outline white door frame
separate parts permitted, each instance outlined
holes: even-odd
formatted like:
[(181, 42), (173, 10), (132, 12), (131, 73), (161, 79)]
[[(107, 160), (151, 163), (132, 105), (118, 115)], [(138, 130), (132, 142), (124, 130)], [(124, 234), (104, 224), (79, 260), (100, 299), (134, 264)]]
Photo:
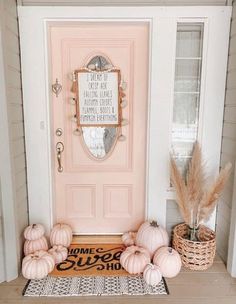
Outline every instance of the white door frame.
[[(201, 126), (199, 132), (199, 139), (202, 144), (204, 156), (208, 161), (208, 171), (212, 174), (218, 172), (220, 161), (221, 134), (223, 119), (224, 96), (228, 47), (228, 36), (230, 23), (231, 7), (110, 7), (19, 7), (19, 17), (21, 44), (24, 108), (28, 185), (29, 209), (30, 222), (41, 222), (50, 230), (53, 222), (53, 215), (51, 156), (55, 149), (51, 144), (49, 103), (51, 98), (47, 49), (47, 22), (56, 20), (71, 21), (107, 21), (111, 20), (144, 21), (150, 23), (150, 54), (148, 134), (146, 188), (147, 198), (146, 218), (156, 218), (162, 226), (166, 226), (166, 204), (168, 199), (172, 199), (175, 195), (169, 189), (169, 168), (170, 130), (172, 115), (175, 57), (176, 23), (188, 20), (204, 22), (207, 28), (205, 39), (207, 41), (204, 53), (206, 65), (203, 70), (201, 101), (203, 105), (201, 109)], [(214, 229), (215, 223), (215, 216), (209, 225)], [(168, 82), (170, 87), (165, 87)], [(166, 62), (163, 58), (167, 58)]]

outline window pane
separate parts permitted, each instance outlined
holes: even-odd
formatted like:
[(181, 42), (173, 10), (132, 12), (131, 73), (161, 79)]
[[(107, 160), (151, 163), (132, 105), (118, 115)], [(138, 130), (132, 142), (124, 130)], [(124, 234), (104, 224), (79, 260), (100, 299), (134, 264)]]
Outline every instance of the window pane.
[(175, 92), (195, 92), (199, 91), (200, 86), (199, 71), (201, 61), (197, 59), (189, 59), (191, 58), (185, 59), (177, 59), (176, 57), (175, 74)]
[(176, 51), (175, 74), (174, 101), (172, 129), (172, 151), (177, 163), (183, 174), (185, 173), (189, 161), (191, 157), (193, 145), (197, 138), (198, 131), (199, 115), (200, 88), (201, 78), (202, 52), (203, 30), (203, 23), (193, 24), (185, 24), (178, 24), (177, 31)]
[(189, 58), (196, 57), (201, 57), (202, 55), (202, 44), (203, 24), (201, 23), (193, 24), (189, 24), (186, 23), (182, 24), (178, 24), (177, 31), (177, 38), (176, 53), (176, 57), (191, 57)]

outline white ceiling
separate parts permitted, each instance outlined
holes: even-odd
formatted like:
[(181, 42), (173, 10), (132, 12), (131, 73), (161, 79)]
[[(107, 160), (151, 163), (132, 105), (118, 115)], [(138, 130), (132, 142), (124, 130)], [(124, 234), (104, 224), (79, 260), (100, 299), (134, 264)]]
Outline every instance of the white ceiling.
[(186, 5), (231, 5), (233, 0), (145, 0), (100, 0), (102, 1), (96, 0), (17, 0), (18, 5), (26, 5), (30, 6), (31, 5), (35, 6), (37, 5), (44, 6), (42, 5), (51, 6), (93, 6), (91, 5), (98, 6), (148, 6), (155, 5), (160, 6), (173, 5), (173, 6)]

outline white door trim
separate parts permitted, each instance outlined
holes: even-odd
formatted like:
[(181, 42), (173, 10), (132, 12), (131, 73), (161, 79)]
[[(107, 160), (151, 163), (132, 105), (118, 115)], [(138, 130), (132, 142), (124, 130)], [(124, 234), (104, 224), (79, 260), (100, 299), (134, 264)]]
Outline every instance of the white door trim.
[[(0, 199), (0, 205), (2, 218), (0, 220), (0, 226), (1, 224), (0, 233), (2, 233), (0, 240), (2, 248), (0, 248), (0, 262), (1, 276), (0, 281), (3, 280), (9, 281), (15, 279), (18, 275), (17, 239), (16, 230), (16, 223), (15, 212), (12, 170), (9, 129), (8, 114), (7, 105), (6, 86), (5, 71), (3, 37), (3, 29), (0, 21), (0, 108), (0, 120), (1, 124), (0, 131)], [(2, 9), (0, 6), (0, 20), (2, 16)]]
[[(217, 173), (220, 161), (221, 132), (223, 117), (223, 106), (228, 45), (229, 24), (231, 13), (231, 7), (185, 7), (98, 7), (19, 7), (19, 13), (23, 82), (24, 108), (27, 161), (28, 180), (29, 212), (30, 222), (42, 222), (49, 230), (53, 222), (52, 213), (53, 208), (52, 191), (51, 156), (55, 148), (51, 146), (50, 133), (49, 93), (50, 85), (48, 78), (48, 66), (46, 28), (47, 22), (55, 20), (72, 21), (76, 20), (89, 21), (97, 20), (106, 21), (110, 20), (147, 21), (151, 22), (150, 61), (149, 106), (148, 136), (149, 140), (147, 156), (147, 217), (157, 219), (161, 225), (166, 225), (166, 200), (174, 197), (169, 188), (169, 174), (170, 122), (172, 118), (172, 104), (173, 100), (172, 91), (161, 85), (169, 81), (169, 88), (173, 86), (174, 76), (175, 28), (172, 24), (187, 18), (196, 21), (206, 19), (210, 25), (208, 35), (208, 46), (206, 51), (207, 71), (203, 86), (211, 88), (204, 91), (202, 100), (208, 101), (202, 112), (204, 121), (210, 121), (207, 125), (203, 123), (201, 141), (204, 145), (203, 153), (209, 161), (208, 166), (210, 173)], [(166, 63), (162, 61), (160, 54), (165, 54), (168, 59)], [(164, 33), (166, 39), (164, 44), (160, 43), (160, 36), (164, 37)], [(215, 116), (207, 117), (215, 109)], [(214, 228), (215, 218), (213, 217), (211, 227)], [(165, 32), (160, 29), (165, 26)]]

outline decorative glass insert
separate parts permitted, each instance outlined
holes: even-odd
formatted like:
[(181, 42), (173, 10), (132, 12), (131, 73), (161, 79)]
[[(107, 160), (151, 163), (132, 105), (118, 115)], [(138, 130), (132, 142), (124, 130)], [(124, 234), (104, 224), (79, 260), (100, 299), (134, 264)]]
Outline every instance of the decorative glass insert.
[(201, 78), (202, 56), (203, 32), (203, 23), (179, 23), (177, 27), (176, 55), (175, 66), (175, 75), (174, 98), (173, 112), (172, 131), (172, 152), (183, 174), (185, 174), (188, 163), (191, 158), (193, 146), (194, 142), (197, 140), (199, 123), (200, 90)]

